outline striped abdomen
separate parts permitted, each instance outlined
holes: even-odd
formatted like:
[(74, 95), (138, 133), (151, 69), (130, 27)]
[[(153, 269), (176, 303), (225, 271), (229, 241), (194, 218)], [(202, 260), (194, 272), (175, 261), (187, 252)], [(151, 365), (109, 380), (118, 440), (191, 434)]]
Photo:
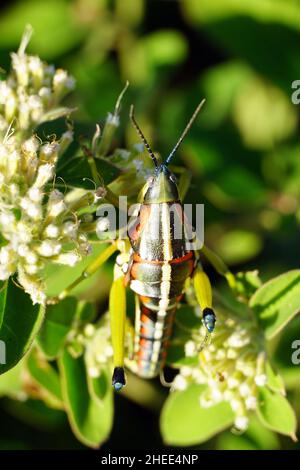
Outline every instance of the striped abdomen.
[[(171, 335), (174, 318), (178, 303), (181, 297), (185, 281), (191, 274), (194, 268), (194, 252), (185, 252), (184, 223), (181, 203), (175, 203), (145, 204), (141, 206), (139, 221), (130, 235), (131, 243), (134, 251), (130, 273), (130, 287), (139, 296), (139, 307), (136, 312), (135, 331), (134, 360), (131, 367), (138, 375), (149, 378), (157, 375), (164, 364), (169, 339)], [(182, 234), (177, 230), (181, 224)]]
[(155, 377), (163, 366), (165, 362), (169, 340), (172, 332), (174, 317), (177, 307), (177, 302), (171, 300), (169, 306), (165, 309), (158, 306), (160, 299), (152, 298), (146, 298), (139, 296), (139, 312), (136, 317), (136, 328), (134, 350), (134, 370), (139, 376), (147, 378)]

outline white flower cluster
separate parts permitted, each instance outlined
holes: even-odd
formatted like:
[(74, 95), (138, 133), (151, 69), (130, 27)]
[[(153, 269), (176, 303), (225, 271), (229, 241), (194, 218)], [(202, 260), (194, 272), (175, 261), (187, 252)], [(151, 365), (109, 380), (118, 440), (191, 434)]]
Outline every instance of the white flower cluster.
[[(14, 121), (14, 126), (22, 131), (30, 130), (45, 120), (49, 120), (50, 116), (49, 112), (55, 110), (61, 100), (68, 92), (74, 88), (75, 82), (74, 78), (68, 75), (66, 71), (59, 69), (42, 61), (39, 57), (26, 54), (25, 50), (31, 34), (31, 30), (25, 33), (18, 52), (12, 54), (12, 69), (6, 80), (0, 80), (0, 132), (6, 131), (8, 125)], [(55, 112), (53, 117), (57, 117)]]
[(112, 364), (113, 350), (111, 342), (111, 335), (109, 315), (107, 314), (102, 317), (101, 322), (97, 327), (93, 324), (89, 324), (85, 326), (83, 334), (76, 338), (86, 347), (85, 357), (87, 364), (87, 369), (89, 376), (93, 378), (98, 377), (101, 375), (103, 368), (107, 368), (108, 364)]
[(76, 214), (76, 203), (67, 203), (65, 196), (53, 186), (55, 175), (55, 166), (58, 158), (66, 149), (73, 140), (73, 132), (69, 129), (64, 133), (59, 141), (55, 139), (44, 143), (33, 133), (36, 126), (46, 120), (63, 115), (59, 103), (63, 96), (74, 87), (74, 79), (63, 70), (58, 70), (41, 61), (39, 57), (26, 54), (25, 50), (31, 35), (31, 29), (27, 27), (22, 40), (18, 52), (12, 54), (12, 69), (5, 80), (0, 81), (0, 231), (1, 235), (0, 262), (0, 280), (5, 281), (16, 272), (19, 282), (35, 303), (44, 304), (46, 299), (45, 290), (42, 278), (42, 270), (49, 261), (73, 266), (89, 248), (87, 237), (80, 230), (80, 222)]
[(218, 314), (218, 326), (209, 345), (203, 347), (203, 342), (205, 331), (201, 329), (200, 334), (194, 336), (185, 345), (185, 351), (186, 357), (197, 358), (197, 366), (183, 366), (173, 382), (171, 390), (185, 390), (189, 384), (194, 383), (208, 385), (199, 398), (199, 407), (209, 407), (223, 401), (228, 401), (235, 415), (235, 428), (243, 432), (248, 426), (248, 412), (256, 409), (257, 405), (258, 388), (267, 384), (267, 377), (265, 373), (266, 356), (262, 340), (256, 327), (248, 324), (244, 326), (242, 322), (231, 318), (222, 319)]
[(44, 143), (34, 136), (21, 143), (14, 134), (7, 135), (0, 143), (0, 230), (2, 238), (2, 246), (0, 250), (0, 280), (6, 280), (17, 271), (19, 282), (31, 297), (33, 302), (43, 304), (46, 299), (41, 273), (46, 263), (50, 261), (73, 266), (89, 248), (87, 238), (79, 229), (79, 222), (71, 206), (67, 203), (63, 194), (59, 191), (48, 186), (53, 180), (56, 162), (61, 150), (72, 140), (72, 131), (67, 131), (60, 140)]

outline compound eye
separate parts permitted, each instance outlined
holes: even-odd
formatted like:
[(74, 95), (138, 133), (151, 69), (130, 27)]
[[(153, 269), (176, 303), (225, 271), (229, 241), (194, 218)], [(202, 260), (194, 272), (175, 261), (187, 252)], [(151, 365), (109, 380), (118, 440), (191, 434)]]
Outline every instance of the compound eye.
[(153, 177), (149, 177), (147, 181), (148, 185), (151, 186), (153, 185), (155, 178)]
[(170, 175), (170, 179), (173, 183), (177, 183), (177, 179), (175, 175), (173, 174)]

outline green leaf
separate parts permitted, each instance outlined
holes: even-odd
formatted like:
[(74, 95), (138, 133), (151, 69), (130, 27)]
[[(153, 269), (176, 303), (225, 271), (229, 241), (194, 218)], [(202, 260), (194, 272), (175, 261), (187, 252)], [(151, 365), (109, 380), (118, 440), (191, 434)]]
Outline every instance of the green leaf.
[(280, 448), (280, 444), (279, 439), (277, 434), (270, 430), (265, 427), (259, 420), (255, 414), (251, 414), (250, 417), (249, 425), (245, 433), (248, 439), (250, 439), (257, 447), (259, 449), (263, 450), (276, 449)]
[[(45, 270), (46, 293), (48, 297), (56, 297), (78, 277), (79, 277), (88, 265), (95, 260), (106, 247), (104, 244), (93, 244), (92, 253), (87, 256), (73, 267), (62, 265), (53, 264), (48, 264)], [(99, 298), (100, 294), (105, 295), (110, 285), (111, 268), (105, 263), (97, 272), (80, 283), (77, 287), (72, 290), (72, 295), (76, 296), (89, 291), (89, 299)], [(99, 283), (99, 274), (101, 277), (101, 286)], [(95, 289), (97, 282), (97, 290)]]
[(63, 409), (62, 395), (61, 391), (61, 387), (59, 377), (57, 372), (39, 353), (36, 349), (33, 349), (29, 355), (27, 359), (27, 367), (30, 374), (39, 387), (40, 389), (38, 393), (39, 397), (43, 399), (47, 405), (53, 408)]
[(245, 81), (236, 98), (232, 111), (233, 119), (244, 143), (250, 149), (265, 151), (274, 149), (274, 144), (285, 140), (296, 132), (297, 124), (297, 112), (291, 101), (289, 96), (272, 83), (267, 82), (259, 77), (254, 76)]
[(137, 195), (144, 184), (145, 180), (138, 175), (136, 171), (129, 171), (122, 174), (116, 179), (109, 184), (109, 188), (114, 194), (119, 195), (125, 195), (129, 198), (132, 198), (136, 204), (137, 199)]
[(241, 296), (245, 299), (248, 300), (261, 285), (262, 284), (258, 274), (257, 270), (252, 271), (239, 272), (235, 275), (236, 287), (236, 293)]
[(202, 319), (195, 314), (195, 309), (194, 307), (184, 304), (177, 310), (171, 344), (168, 349), (167, 360), (167, 364), (173, 367), (178, 368), (185, 365), (188, 366), (195, 366), (199, 363), (198, 354), (193, 357), (186, 357), (185, 350), (185, 343), (192, 338), (191, 337), (192, 330), (199, 331), (202, 325)]
[(41, 2), (38, 0), (27, 0), (10, 4), (1, 15), (0, 24), (1, 35), (0, 40), (0, 45), (5, 47), (14, 48), (19, 42), (24, 30), (24, 26), (28, 23), (32, 25), (34, 32), (30, 44), (30, 49), (47, 59), (51, 59), (66, 52), (80, 42), (84, 34), (84, 30), (79, 22), (74, 21), (75, 15), (71, 15), (69, 2), (62, 0), (45, 0)]
[(259, 390), (258, 402), (257, 415), (262, 424), (268, 428), (284, 435), (289, 435), (292, 439), (296, 439), (295, 435), (297, 423), (294, 411), (287, 400), (282, 395), (271, 391), (265, 387), (261, 387)]
[(216, 447), (217, 450), (259, 450), (259, 447), (254, 443), (245, 435), (236, 435), (229, 431), (224, 433), (223, 433), (218, 437)]
[(287, 24), (296, 28), (296, 29), (300, 29), (300, 13), (296, 2), (288, 0), (278, 0), (272, 3), (272, 8), (270, 8), (270, 3), (266, 0), (253, 0), (249, 2), (226, 0), (215, 0), (213, 4), (208, 0), (202, 0), (200, 4), (197, 0), (184, 0), (183, 2), (186, 9), (186, 14), (195, 21), (208, 22), (218, 19), (225, 18), (237, 15), (246, 16), (257, 19), (265, 23), (271, 22)]
[(251, 69), (245, 63), (238, 61), (227, 61), (208, 69), (201, 74), (201, 84), (206, 98), (209, 105), (203, 111), (203, 121), (205, 122), (205, 126), (217, 126), (230, 114), (233, 100), (240, 87), (248, 78), (251, 73)]
[(163, 408), (160, 422), (162, 435), (165, 443), (171, 445), (185, 446), (198, 444), (205, 441), (233, 424), (234, 418), (233, 413), (228, 403), (222, 402), (209, 408), (203, 408), (200, 406), (199, 399), (206, 386), (198, 385), (192, 385), (182, 392), (174, 392), (170, 394)]
[(7, 286), (6, 300), (3, 312), (3, 319), (0, 331), (0, 339), (5, 347), (6, 362), (0, 364), (0, 374), (4, 373), (16, 365), (28, 350), (33, 340), (39, 331), (44, 315), (44, 307), (37, 305), (33, 305), (31, 299), (23, 290), (18, 287), (10, 280)]
[(151, 62), (155, 65), (171, 65), (182, 61), (186, 56), (187, 50), (187, 46), (185, 38), (182, 34), (174, 30), (160, 30), (147, 35), (146, 37), (142, 42), (145, 48), (146, 56), (150, 62)]
[(112, 388), (108, 385), (106, 389), (106, 394), (102, 401), (91, 394), (89, 389), (84, 358), (83, 356), (75, 359), (65, 350), (63, 354), (59, 359), (59, 366), (61, 374), (63, 395), (70, 424), (74, 433), (79, 440), (90, 447), (98, 447), (108, 436), (111, 430), (113, 413), (112, 406)]
[(242, 230), (231, 230), (222, 236), (218, 241), (218, 252), (223, 260), (227, 263), (231, 264), (244, 262), (252, 258), (258, 254), (261, 250), (262, 246), (261, 239), (256, 233), (250, 231)]
[(168, 348), (167, 357), (166, 361), (168, 365), (175, 368), (179, 368), (183, 366), (196, 366), (199, 364), (199, 360), (198, 355), (196, 356), (190, 357), (186, 357), (184, 345), (178, 344), (175, 341), (173, 345), (172, 343)]
[(250, 309), (248, 305), (237, 298), (233, 291), (228, 289), (229, 288), (225, 285), (220, 287), (219, 291), (221, 295), (219, 295), (217, 301), (218, 305), (218, 309), (226, 315), (234, 316), (238, 318), (241, 318), (245, 320), (249, 320), (253, 314)]
[(280, 445), (279, 440), (277, 435), (262, 425), (255, 415), (251, 415), (249, 425), (245, 433), (236, 435), (229, 431), (221, 434), (217, 441), (217, 450), (266, 450), (279, 449)]
[[(184, 304), (180, 306), (180, 307), (176, 313), (176, 319), (175, 323), (179, 329), (181, 328), (184, 330), (198, 330), (202, 325), (202, 318), (196, 315), (195, 310), (194, 308), (188, 305)], [(187, 331), (188, 334), (190, 334), (190, 331)]]
[(284, 382), (282, 378), (278, 373), (274, 372), (273, 368), (269, 362), (267, 362), (266, 365), (267, 384), (268, 385), (266, 386), (274, 392), (278, 392), (282, 394), (283, 395), (285, 395), (285, 387)]
[(78, 304), (76, 314), (76, 320), (77, 320), (79, 324), (83, 324), (90, 323), (94, 320), (97, 315), (97, 311), (94, 304), (89, 302), (81, 301), (82, 302), (78, 302)]
[[(90, 167), (85, 156), (78, 156), (70, 159), (60, 168), (58, 167), (57, 177), (63, 178), (64, 184), (73, 187), (88, 189), (95, 189), (93, 182), (93, 178)], [(109, 163), (108, 159), (101, 159), (99, 158), (94, 160), (99, 174), (106, 186), (107, 185), (117, 178), (120, 172), (117, 168)]]
[(72, 323), (76, 313), (77, 299), (74, 297), (67, 297), (55, 305), (47, 306), (46, 311), (45, 320), (37, 338), (38, 343), (46, 357), (50, 359), (55, 359), (62, 349), (64, 345), (66, 337), (72, 325)]
[[(97, 401), (98, 400), (102, 405), (107, 406), (111, 406), (111, 394), (112, 390), (111, 381), (111, 371), (109, 367), (101, 369), (99, 377), (92, 377), (88, 372), (87, 375), (87, 382), (90, 395)], [(85, 361), (87, 372), (89, 366), (89, 360), (87, 352), (85, 355)]]
[(237, 203), (242, 203), (245, 205), (262, 203), (264, 197), (265, 191), (263, 184), (256, 174), (252, 171), (250, 171), (244, 167), (236, 167), (228, 166), (217, 173), (214, 178), (214, 181), (210, 183), (211, 187), (218, 191), (226, 197)]
[(300, 270), (293, 270), (272, 279), (260, 287), (250, 299), (250, 306), (255, 312), (265, 332), (267, 339), (274, 337), (300, 310)]
[(283, 378), (286, 389), (291, 390), (298, 389), (299, 387), (299, 372), (298, 368), (294, 366), (295, 367), (288, 367), (281, 369), (281, 373)]
[(117, 0), (115, 3), (115, 14), (117, 19), (124, 27), (129, 26), (133, 27), (138, 25), (141, 21), (143, 17), (144, 9), (144, 0), (132, 0), (125, 4), (123, 0)]
[[(193, 0), (184, 0), (184, 7), (186, 16), (191, 22), (201, 24), (201, 32), (209, 36), (210, 40), (217, 43), (222, 49), (237, 57), (243, 58), (244, 62), (248, 63), (263, 76), (267, 77), (281, 85), (289, 93), (291, 82), (290, 78), (299, 66), (299, 58), (297, 50), (300, 26), (298, 5), (296, 1), (279, 0), (272, 2), (271, 8), (269, 0), (255, 0), (248, 2), (225, 0), (219, 0), (213, 3), (208, 0), (201, 1)], [(270, 44), (277, 44), (276, 55), (270, 53)], [(280, 68), (278, 64), (278, 58), (280, 58)], [(275, 40), (280, 36), (280, 41)]]
[[(25, 423), (32, 428), (43, 432), (50, 433), (55, 436), (56, 433), (65, 426), (66, 419), (65, 418), (65, 413), (61, 410), (50, 408), (41, 400), (33, 399), (29, 398), (28, 400), (22, 401), (11, 400), (7, 401), (5, 407), (10, 414), (15, 417), (21, 422)], [(32, 443), (30, 447), (32, 448)]]
[(14, 398), (18, 398), (18, 396), (22, 391), (22, 373), (24, 369), (24, 360), (21, 360), (17, 365), (5, 373), (0, 376), (0, 396), (8, 396)]

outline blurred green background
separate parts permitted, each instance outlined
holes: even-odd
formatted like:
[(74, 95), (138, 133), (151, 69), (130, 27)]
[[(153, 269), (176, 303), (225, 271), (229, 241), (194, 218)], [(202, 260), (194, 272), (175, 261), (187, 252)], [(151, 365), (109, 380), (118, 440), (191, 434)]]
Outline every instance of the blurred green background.
[[(194, 176), (185, 202), (201, 202), (205, 204), (205, 236), (207, 244), (216, 250), (234, 270), (259, 270), (263, 280), (299, 266), (300, 170), (299, 108), (291, 102), (292, 82), (300, 77), (300, 0), (181, 0), (177, 1), (167, 0), (24, 0), (0, 3), (0, 66), (7, 70), (10, 62), (9, 51), (17, 49), (25, 24), (30, 23), (35, 31), (28, 51), (67, 70), (76, 77), (77, 89), (68, 101), (79, 109), (75, 115), (78, 135), (93, 130), (96, 122), (103, 123), (108, 112), (112, 110), (116, 99), (126, 80), (130, 80), (130, 87), (123, 101), (119, 141), (123, 145), (137, 141), (128, 119), (129, 104), (135, 103), (137, 116), (154, 149), (165, 155), (172, 148), (196, 105), (204, 97), (208, 101), (177, 155), (175, 163), (188, 167)], [(63, 412), (49, 410), (39, 401), (15, 402), (5, 398), (1, 403), (0, 449), (33, 448), (81, 448), (72, 435)], [(104, 448), (155, 448), (162, 446), (156, 414), (117, 396), (114, 428), (110, 439)], [(300, 394), (299, 367), (291, 367), (289, 350), (292, 339), (299, 337), (299, 319), (295, 318), (280, 339), (283, 353), (277, 359), (288, 387), (294, 388), (293, 404), (299, 413)], [(239, 438), (227, 432), (203, 448), (260, 448), (250, 431)], [(269, 447), (296, 447), (287, 438), (280, 438), (282, 442), (269, 442)], [(215, 283), (219, 280), (209, 271)]]

